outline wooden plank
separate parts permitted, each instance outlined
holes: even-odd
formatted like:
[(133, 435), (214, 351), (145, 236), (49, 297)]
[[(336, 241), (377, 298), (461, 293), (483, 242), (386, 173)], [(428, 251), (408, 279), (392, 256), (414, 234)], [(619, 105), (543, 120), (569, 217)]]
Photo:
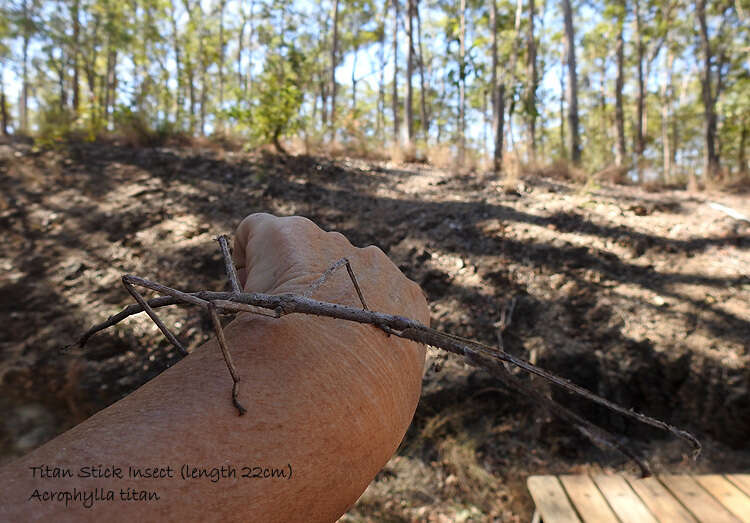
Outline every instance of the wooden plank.
[(554, 476), (530, 476), (527, 481), (527, 486), (536, 505), (536, 508), (543, 521), (554, 523), (580, 523), (580, 520), (567, 497), (558, 479)]
[(730, 474), (725, 476), (726, 478), (741, 490), (747, 495), (750, 496), (750, 474)]
[(657, 521), (645, 505), (631, 488), (622, 476), (610, 475), (597, 475), (592, 478), (615, 513), (624, 523), (657, 523)]
[(700, 485), (712, 495), (726, 508), (735, 516), (745, 523), (750, 523), (750, 498), (733, 484), (720, 475), (698, 475), (693, 477)]
[(586, 475), (560, 475), (559, 478), (567, 494), (581, 518), (586, 523), (618, 523), (618, 520), (601, 493), (590, 477)]
[(695, 481), (691, 477), (683, 475), (663, 475), (658, 478), (685, 506), (700, 522), (711, 523), (738, 523), (738, 520), (712, 496)]
[(627, 479), (630, 485), (644, 503), (660, 523), (672, 523), (695, 522), (696, 520), (684, 506), (672, 496), (672, 494), (654, 477), (639, 479), (628, 477)]

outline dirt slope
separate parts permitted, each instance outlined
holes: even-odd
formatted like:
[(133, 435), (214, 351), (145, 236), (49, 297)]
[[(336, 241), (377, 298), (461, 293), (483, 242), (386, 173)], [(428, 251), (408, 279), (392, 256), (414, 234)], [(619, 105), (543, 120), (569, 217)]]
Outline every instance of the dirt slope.
[[(555, 397), (643, 450), (657, 470), (750, 470), (750, 224), (731, 218), (708, 203), (717, 202), (750, 216), (748, 197), (675, 191), (648, 193), (630, 187), (599, 185), (583, 188), (552, 179), (525, 178), (514, 191), (481, 174), (463, 175), (413, 166), (406, 168), (305, 157), (287, 158), (210, 149), (130, 149), (113, 145), (76, 145), (59, 152), (38, 152), (20, 144), (0, 146), (0, 387), (0, 463), (29, 450), (132, 391), (178, 358), (146, 318), (132, 319), (93, 339), (87, 351), (63, 355), (57, 350), (86, 328), (130, 302), (118, 278), (132, 272), (185, 290), (226, 288), (214, 236), (231, 231), (245, 214), (260, 211), (308, 216), (325, 228), (345, 233), (355, 245), (377, 244), (430, 295), (434, 327), (494, 344), (501, 312), (510, 299), (517, 299), (512, 324), (504, 335), (505, 347), (613, 400), (694, 431), (707, 444), (704, 459), (693, 465), (686, 458), (688, 448), (651, 430), (554, 392)], [(597, 450), (568, 427), (456, 359), (432, 350), (420, 408), (401, 449), (344, 520), (402, 521), (529, 520), (531, 507), (523, 479), (533, 473), (631, 468), (617, 456)], [(192, 348), (211, 336), (210, 321), (193, 311), (174, 309), (165, 316)]]

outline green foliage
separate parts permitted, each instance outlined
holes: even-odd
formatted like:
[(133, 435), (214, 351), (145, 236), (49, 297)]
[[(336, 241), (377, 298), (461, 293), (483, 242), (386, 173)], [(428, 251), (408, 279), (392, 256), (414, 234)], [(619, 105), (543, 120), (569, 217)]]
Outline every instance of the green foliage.
[[(113, 133), (135, 144), (161, 144), (183, 130), (191, 134), (216, 132), (249, 136), (256, 143), (280, 143), (281, 138), (301, 133), (307, 141), (331, 136), (331, 69), (337, 67), (336, 143), (358, 150), (383, 149), (393, 127), (393, 30), (399, 28), (397, 113), (403, 123), (406, 63), (406, 1), (400, 1), (400, 19), (394, 22), (392, 2), (353, 0), (338, 3), (338, 55), (332, 59), (332, 0), (305, 3), (300, 0), (257, 1), (155, 0), (9, 0), (0, 3), (0, 65), (10, 127), (19, 132), (24, 92), (28, 95), (28, 130), (53, 145), (73, 132), (85, 131), (89, 139)], [(477, 150), (490, 150), (491, 132), (484, 123), (491, 113), (489, 4), (480, 0), (466, 0), (466, 53), (463, 67), (459, 67), (459, 1), (418, 2), (424, 55), (415, 47), (414, 96), (416, 135), (431, 147), (455, 148), (459, 138), (459, 85), (466, 84), (466, 141)], [(676, 0), (639, 0), (645, 71), (645, 158), (652, 173), (661, 170), (664, 135), (669, 135), (674, 158), (671, 177), (700, 168), (704, 146), (700, 76), (703, 61), (695, 21), (695, 6)], [(536, 0), (535, 32), (538, 84), (533, 101), (529, 99), (528, 57), (529, 1), (523, 0), (518, 34), (515, 27), (516, 0), (497, 0), (498, 79), (505, 87), (505, 116), (513, 121), (504, 147), (529, 151), (531, 114), (535, 116), (537, 152), (547, 159), (564, 156), (561, 131), (569, 136), (566, 117), (560, 119), (561, 21), (558, 5)], [(584, 167), (595, 172), (614, 162), (614, 46), (621, 23), (624, 28), (625, 47), (624, 128), (632, 165), (636, 104), (634, 3), (609, 0), (576, 11), (579, 95), (578, 99)], [(708, 4), (714, 73), (722, 69), (722, 89), (717, 99), (717, 139), (722, 167), (733, 174), (746, 163), (750, 104), (748, 97), (748, 29), (744, 2)], [(425, 92), (421, 93), (420, 62), (424, 62)], [(25, 70), (27, 90), (18, 90)], [(421, 114), (422, 93), (425, 101), (425, 118)], [(661, 128), (664, 113), (669, 125)]]
[(246, 125), (250, 129), (252, 137), (257, 143), (272, 143), (277, 149), (281, 149), (280, 138), (298, 131), (304, 124), (300, 111), (304, 96), (306, 72), (308, 65), (305, 55), (293, 46), (289, 45), (267, 55), (263, 70), (258, 83), (257, 99), (250, 108), (235, 107), (228, 111), (228, 115)]
[(35, 143), (43, 147), (48, 147), (52, 148), (60, 146), (68, 140), (74, 125), (75, 117), (70, 110), (61, 107), (57, 104), (51, 104), (44, 107), (38, 115), (38, 130), (36, 134)]

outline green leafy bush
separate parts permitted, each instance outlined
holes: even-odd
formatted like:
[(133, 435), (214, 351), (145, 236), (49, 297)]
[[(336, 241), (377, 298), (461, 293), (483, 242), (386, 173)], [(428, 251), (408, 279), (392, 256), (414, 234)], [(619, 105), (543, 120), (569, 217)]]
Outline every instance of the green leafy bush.
[(284, 136), (295, 133), (302, 128), (304, 122), (300, 115), (300, 109), (303, 101), (306, 75), (308, 63), (304, 54), (291, 45), (281, 46), (276, 52), (267, 55), (262, 75), (257, 83), (260, 91), (256, 93), (257, 98), (248, 109), (236, 107), (228, 111), (229, 116), (248, 126), (254, 141), (262, 144), (271, 143), (279, 153), (286, 153), (279, 140)]
[(75, 121), (75, 117), (71, 111), (66, 108), (61, 108), (58, 104), (48, 105), (42, 109), (38, 116), (38, 131), (35, 137), (35, 143), (43, 147), (56, 147), (61, 145), (67, 141), (73, 128)]

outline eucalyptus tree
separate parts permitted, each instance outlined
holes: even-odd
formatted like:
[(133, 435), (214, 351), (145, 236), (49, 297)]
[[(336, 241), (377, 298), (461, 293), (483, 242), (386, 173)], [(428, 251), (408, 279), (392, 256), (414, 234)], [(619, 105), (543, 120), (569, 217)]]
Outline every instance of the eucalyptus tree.
[(41, 6), (40, 0), (17, 0), (7, 5), (6, 12), (11, 24), (11, 36), (21, 39), (21, 93), (19, 103), (19, 123), (21, 132), (27, 132), (29, 128), (29, 113), (28, 106), (30, 85), (29, 80), (30, 45), (39, 27), (39, 18)]
[(608, 50), (617, 28), (612, 26), (606, 17), (600, 17), (597, 22), (592, 24), (581, 38), (580, 53), (580, 73), (583, 79), (582, 83), (583, 87), (579, 97), (580, 118), (586, 131), (583, 135), (585, 141), (586, 159), (586, 167), (600, 170), (613, 162), (612, 148), (613, 138), (611, 131), (611, 111), (608, 101), (608, 74), (610, 63)]
[[(5, 81), (4, 77), (5, 69), (5, 60), (0, 58), (0, 125), (1, 129), (0, 131), (5, 136), (9, 135), (8, 127), (9, 129), (10, 120), (8, 106), (5, 89)], [(0, 53), (5, 54), (5, 49), (0, 43)]]
[(615, 45), (616, 63), (615, 94), (615, 112), (614, 116), (615, 122), (615, 162), (616, 166), (621, 167), (624, 165), (627, 152), (626, 147), (624, 120), (623, 95), (624, 81), (624, 49), (625, 45), (624, 36), (624, 25), (627, 9), (626, 0), (616, 0), (616, 2), (610, 6), (616, 29), (616, 41)]
[(399, 136), (399, 129), (400, 125), (399, 118), (398, 80), (398, 39), (399, 17), (399, 0), (391, 0), (393, 9), (392, 42), (393, 78), (392, 79), (392, 101), (393, 127), (393, 142), (398, 144)]
[(382, 16), (373, 0), (351, 0), (344, 5), (342, 12), (344, 22), (340, 36), (342, 50), (352, 55), (351, 80), (351, 109), (352, 113), (357, 113), (357, 86), (363, 77), (368, 77), (378, 69), (378, 65), (374, 64), (372, 70), (361, 76), (357, 76), (358, 62), (361, 51), (369, 51), (374, 46), (381, 43), (384, 36), (384, 30)]
[(339, 59), (339, 40), (338, 36), (339, 18), (339, 0), (333, 0), (332, 17), (332, 37), (331, 54), (330, 63), (331, 61), (330, 84), (331, 101), (330, 116), (331, 136), (335, 139), (336, 109), (337, 84), (335, 74)]
[(538, 46), (535, 31), (536, 5), (534, 0), (528, 0), (528, 16), (526, 41), (527, 49), (527, 63), (526, 78), (527, 84), (524, 111), (527, 118), (527, 122), (529, 138), (529, 146), (530, 158), (532, 162), (536, 160), (537, 141), (536, 136), (537, 100), (537, 92), (539, 80), (538, 76), (537, 59), (537, 52)]
[(733, 6), (732, 2), (719, 5), (712, 5), (710, 14), (719, 20), (718, 25), (712, 35), (709, 27), (706, 4), (705, 0), (697, 0), (695, 6), (695, 14), (699, 27), (699, 32), (702, 66), (700, 78), (701, 82), (701, 95), (704, 111), (704, 155), (703, 172), (707, 179), (716, 177), (720, 170), (720, 151), (716, 144), (718, 117), (716, 109), (717, 102), (725, 86), (725, 81), (731, 61), (731, 51), (728, 47), (731, 42), (723, 30), (733, 15)]
[(503, 152), (503, 137), (505, 102), (505, 82), (498, 82), (498, 37), (497, 0), (490, 0), (489, 23), (489, 29), (491, 37), (491, 76), (490, 85), (492, 113), (493, 152), (492, 157), (493, 172), (497, 172), (501, 169)]
[(407, 147), (411, 145), (414, 139), (413, 91), (414, 57), (415, 53), (414, 42), (414, 33), (413, 24), (415, 16), (414, 13), (414, 0), (406, 0), (407, 11), (406, 15), (407, 53), (406, 76), (405, 81), (406, 85), (405, 108), (406, 131), (404, 136)]
[(571, 0), (562, 0), (563, 13), (564, 17), (566, 59), (568, 76), (567, 88), (568, 120), (568, 147), (570, 158), (574, 165), (580, 164), (581, 156), (579, 129), (578, 98), (578, 83), (576, 63), (575, 42), (575, 34), (572, 9)]
[(420, 93), (420, 120), (425, 142), (428, 140), (429, 130), (429, 122), (427, 114), (425, 73), (424, 52), (424, 48), (422, 44), (422, 25), (420, 11), (420, 4), (419, 0), (415, 0), (415, 14), (417, 25), (417, 41), (419, 61)]

